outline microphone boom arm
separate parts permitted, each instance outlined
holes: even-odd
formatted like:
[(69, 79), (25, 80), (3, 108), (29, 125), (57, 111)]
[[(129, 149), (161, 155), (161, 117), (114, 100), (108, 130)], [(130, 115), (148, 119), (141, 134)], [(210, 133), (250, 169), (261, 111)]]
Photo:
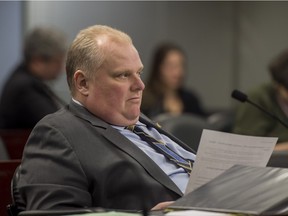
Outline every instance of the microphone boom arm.
[(236, 90), (234, 90), (231, 95), (232, 97), (233, 98), (239, 101), (245, 103), (243, 102), (247, 102), (249, 103), (260, 110), (261, 111), (275, 120), (279, 122), (285, 127), (288, 129), (288, 125), (276, 116), (273, 114), (269, 112), (259, 105), (255, 103), (248, 99), (248, 96), (240, 91)]
[(257, 104), (253, 102), (248, 99), (246, 101), (251, 104), (253, 105), (262, 111), (267, 115), (276, 120), (277, 121), (278, 121), (284, 126), (288, 129), (288, 125), (276, 116), (271, 113), (270, 113)]

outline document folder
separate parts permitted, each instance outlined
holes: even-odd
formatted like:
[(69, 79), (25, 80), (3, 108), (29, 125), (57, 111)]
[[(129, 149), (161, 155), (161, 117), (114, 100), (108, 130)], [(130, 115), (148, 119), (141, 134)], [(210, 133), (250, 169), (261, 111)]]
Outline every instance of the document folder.
[(235, 165), (214, 179), (202, 186), (179, 199), (172, 204), (168, 209), (177, 209), (181, 210), (188, 209), (211, 211), (230, 213), (236, 213), (252, 215), (279, 215), (284, 214), (288, 215), (288, 169), (267, 167), (252, 167), (240, 165)]

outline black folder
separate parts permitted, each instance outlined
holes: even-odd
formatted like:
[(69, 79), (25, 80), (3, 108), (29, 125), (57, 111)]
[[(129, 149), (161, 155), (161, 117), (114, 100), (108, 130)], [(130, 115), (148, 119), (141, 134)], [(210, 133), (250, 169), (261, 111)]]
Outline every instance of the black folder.
[(267, 167), (252, 167), (240, 165), (235, 165), (217, 177), (206, 184), (191, 192), (176, 201), (170, 206), (167, 208), (172, 209), (178, 209), (180, 210), (189, 209), (220, 212), (231, 213), (236, 213), (252, 215), (288, 215), (288, 169)]

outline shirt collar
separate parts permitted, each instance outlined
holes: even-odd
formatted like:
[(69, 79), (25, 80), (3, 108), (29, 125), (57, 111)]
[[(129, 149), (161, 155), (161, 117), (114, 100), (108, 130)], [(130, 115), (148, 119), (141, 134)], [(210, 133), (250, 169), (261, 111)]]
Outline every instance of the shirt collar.
[[(125, 128), (126, 127), (122, 126), (111, 125), (112, 127), (120, 131), (124, 130)], [(141, 126), (146, 126), (146, 125), (138, 120), (136, 124), (134, 125)]]
[(84, 107), (83, 104), (82, 104), (77, 100), (73, 98), (72, 97), (72, 101), (77, 104), (83, 107)]

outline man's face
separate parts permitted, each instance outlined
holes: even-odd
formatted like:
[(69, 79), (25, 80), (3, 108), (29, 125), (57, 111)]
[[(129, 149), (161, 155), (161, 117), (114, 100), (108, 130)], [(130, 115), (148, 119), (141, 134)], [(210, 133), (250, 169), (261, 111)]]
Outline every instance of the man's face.
[(106, 59), (101, 68), (97, 71), (92, 79), (90, 79), (88, 83), (89, 87), (89, 91), (85, 105), (89, 111), (103, 120), (111, 124), (122, 126), (127, 126), (137, 122), (140, 114), (140, 108), (142, 97), (142, 93), (145, 86), (140, 77), (143, 69), (143, 66), (138, 53), (132, 44), (119, 44), (111, 42), (106, 48)]

